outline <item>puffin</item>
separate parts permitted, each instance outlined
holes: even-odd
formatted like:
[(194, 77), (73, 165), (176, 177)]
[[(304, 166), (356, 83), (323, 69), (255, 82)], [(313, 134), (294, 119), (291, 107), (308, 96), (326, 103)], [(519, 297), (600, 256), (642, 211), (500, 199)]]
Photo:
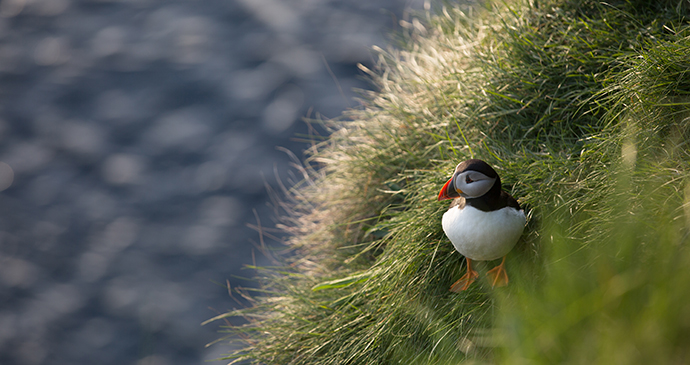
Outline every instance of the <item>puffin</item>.
[(479, 159), (469, 159), (458, 164), (452, 176), (442, 188), (438, 196), (438, 201), (453, 199), (449, 208), (444, 214), (442, 220), (442, 227), (445, 234), (459, 253), (466, 257), (467, 273), (450, 287), (450, 291), (458, 293), (468, 289), (478, 276), (477, 272), (472, 269), (472, 261), (489, 261), (502, 258), (501, 263), (486, 273), (493, 287), (508, 285), (508, 276), (505, 269), (505, 258), (520, 238), (526, 224), (525, 214), (516, 199), (502, 189), (500, 177), (488, 163)]

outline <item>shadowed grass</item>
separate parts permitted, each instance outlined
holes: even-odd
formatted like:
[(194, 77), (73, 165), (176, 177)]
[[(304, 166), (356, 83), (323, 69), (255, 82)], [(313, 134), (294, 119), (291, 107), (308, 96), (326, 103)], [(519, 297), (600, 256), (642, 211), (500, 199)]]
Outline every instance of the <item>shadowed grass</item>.
[[(690, 255), (685, 248), (690, 217), (688, 205), (690, 56), (688, 1), (616, 1), (607, 3), (583, 0), (515, 2), (482, 9), (445, 5), (407, 27), (399, 50), (380, 51), (377, 71), (364, 70), (380, 90), (365, 94), (363, 109), (348, 111), (341, 120), (324, 122), (333, 130), (330, 138), (314, 147), (304, 165), (298, 166), (299, 181), (277, 205), (284, 211), (282, 228), (293, 235), (288, 240), (296, 255), (285, 258), (286, 268), (262, 279), (264, 295), (251, 298), (255, 306), (216, 317), (245, 316), (248, 325), (228, 329), (231, 335), (239, 335), (245, 347), (227, 359), (270, 364), (456, 364), (463, 361), (478, 363), (681, 363), (688, 360), (690, 344), (690, 275)], [(447, 289), (464, 271), (464, 260), (443, 235), (440, 220), (448, 204), (436, 202), (437, 193), (458, 162), (471, 157), (484, 159), (497, 168), (506, 189), (522, 203), (530, 217), (526, 233), (508, 258), (509, 287), (493, 289), (483, 280), (457, 295)], [(479, 267), (481, 275), (489, 265)]]

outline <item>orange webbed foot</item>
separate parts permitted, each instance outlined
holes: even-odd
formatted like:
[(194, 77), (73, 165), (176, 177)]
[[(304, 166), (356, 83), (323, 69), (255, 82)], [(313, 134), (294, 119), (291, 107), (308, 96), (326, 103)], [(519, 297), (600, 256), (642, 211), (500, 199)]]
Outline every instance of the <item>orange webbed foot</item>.
[(467, 270), (466, 274), (462, 276), (459, 280), (452, 284), (449, 290), (452, 292), (458, 293), (462, 291), (467, 290), (472, 283), (478, 278), (478, 273), (471, 268), (471, 260), (467, 258)]
[(502, 261), (499, 265), (492, 269), (487, 272), (487, 276), (488, 276), (491, 283), (492, 283), (492, 287), (499, 286), (499, 287), (507, 285), (509, 281), (505, 267), (505, 255)]

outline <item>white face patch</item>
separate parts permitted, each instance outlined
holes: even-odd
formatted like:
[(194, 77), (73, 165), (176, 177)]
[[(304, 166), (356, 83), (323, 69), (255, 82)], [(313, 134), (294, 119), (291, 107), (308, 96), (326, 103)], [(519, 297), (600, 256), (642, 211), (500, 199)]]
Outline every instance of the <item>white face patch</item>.
[(457, 192), (463, 191), (462, 192), (461, 196), (468, 198), (476, 198), (481, 196), (488, 192), (494, 184), (497, 178), (491, 178), (480, 172), (474, 171), (466, 171), (456, 176), (454, 183)]

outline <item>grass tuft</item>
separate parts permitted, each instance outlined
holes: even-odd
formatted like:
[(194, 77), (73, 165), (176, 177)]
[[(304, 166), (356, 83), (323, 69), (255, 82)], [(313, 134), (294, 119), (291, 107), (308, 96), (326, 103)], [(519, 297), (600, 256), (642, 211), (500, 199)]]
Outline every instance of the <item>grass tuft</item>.
[[(690, 1), (542, 1), (514, 1), (473, 8), (446, 4), (418, 17), (401, 33), (399, 49), (379, 50), (376, 70), (363, 68), (379, 91), (363, 93), (364, 108), (348, 111), (341, 119), (322, 122), (333, 132), (328, 139), (316, 144), (303, 164), (298, 165), (295, 188), (285, 189), (287, 200), (277, 202), (293, 254), (282, 258), (285, 266), (263, 275), (261, 295), (247, 296), (255, 305), (214, 318), (246, 317), (248, 324), (226, 329), (243, 347), (226, 358), (235, 362), (278, 364), (456, 364), (464, 361), (475, 363), (685, 363), (690, 357), (690, 260), (687, 244), (690, 225), (690, 148)], [(530, 217), (527, 230), (507, 260), (511, 285), (494, 290), (484, 281), (457, 295), (447, 289), (463, 273), (465, 262), (441, 232), (441, 217), (448, 204), (435, 202), (438, 190), (460, 160), (480, 157), (497, 168), (506, 189), (522, 203)]]

